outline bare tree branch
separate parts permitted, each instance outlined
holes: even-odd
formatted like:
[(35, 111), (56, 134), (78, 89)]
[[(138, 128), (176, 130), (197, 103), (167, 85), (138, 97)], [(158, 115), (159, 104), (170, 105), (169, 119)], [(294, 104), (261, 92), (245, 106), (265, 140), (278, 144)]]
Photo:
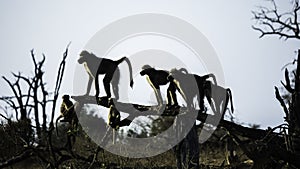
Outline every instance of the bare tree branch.
[(275, 86), (275, 94), (277, 99), (280, 103), (283, 108), (284, 111), (286, 115), (287, 118), (289, 113), (287, 108), (281, 96), (280, 95), (278, 88)]
[(289, 77), (289, 73), (287, 69), (285, 69), (285, 78), (286, 84), (284, 84), (281, 80), (281, 83), (285, 88), (288, 92), (293, 93), (294, 91), (294, 90), (291, 86)]
[(59, 93), (59, 92), (61, 85), (64, 73), (65, 65), (66, 63), (66, 59), (68, 55), (69, 45), (70, 47), (71, 41), (67, 46), (65, 51), (63, 55), (63, 58), (60, 64), (57, 75), (56, 83), (54, 92), (54, 96), (52, 109), (52, 113), (51, 118), (50, 127), (53, 127), (54, 125), (54, 119), (56, 103)]
[(0, 113), (0, 116), (6, 120), (9, 121), (11, 120), (5, 116), (4, 115)]
[[(26, 110), (24, 110), (24, 107), (22, 99), (22, 95), (21, 91), (19, 90), (21, 90), (19, 84), (19, 77), (17, 80), (15, 84), (12, 84), (7, 78), (3, 76), (2, 78), (8, 83), (10, 87), (13, 92), (13, 94), (14, 94), (19, 106), (21, 115), (21, 119), (25, 119), (26, 117)], [(17, 108), (17, 107), (13, 101), (6, 101), (4, 102), (9, 103), (9, 105), (13, 106), (13, 108)], [(16, 115), (18, 114), (17, 111), (19, 109), (15, 109), (16, 113)], [(16, 90), (14, 86), (17, 86), (18, 91)], [(21, 95), (19, 94), (21, 93)]]
[(31, 96), (30, 94), (33, 86), (33, 82), (35, 81), (30, 81), (30, 78), (29, 77), (25, 77), (20, 74), (17, 74), (19, 75), (13, 73), (13, 74), (16, 78), (20, 78), (21, 79), (27, 83), (28, 87), (27, 95), (23, 95), (21, 96), (26, 98), (25, 105), (29, 105), (28, 104), (30, 100)]
[(299, 30), (298, 12), (300, 8), (298, 3), (296, 0), (294, 5), (291, 10), (293, 12), (288, 12), (279, 14), (275, 0), (269, 0), (272, 4), (272, 9), (269, 9), (265, 7), (257, 7), (260, 8), (256, 11), (252, 11), (252, 13), (254, 17), (253, 19), (257, 21), (258, 22), (256, 22), (258, 26), (252, 26), (253, 29), (260, 32), (261, 33), (260, 38), (261, 38), (267, 35), (278, 35), (280, 39), (285, 37), (285, 40), (290, 39), (300, 39)]
[(56, 104), (58, 98), (59, 92), (61, 86), (62, 80), (64, 73), (65, 66), (66, 62), (66, 59), (68, 55), (68, 50), (71, 43), (71, 41), (67, 46), (65, 51), (63, 55), (63, 58), (61, 62), (58, 70), (56, 83), (54, 93), (54, 98), (52, 102), (52, 111), (50, 124), (48, 134), (48, 141), (50, 153), (56, 165), (57, 164), (56, 161), (57, 163), (56, 155), (55, 155), (52, 143), (52, 132), (54, 129), (54, 119)]

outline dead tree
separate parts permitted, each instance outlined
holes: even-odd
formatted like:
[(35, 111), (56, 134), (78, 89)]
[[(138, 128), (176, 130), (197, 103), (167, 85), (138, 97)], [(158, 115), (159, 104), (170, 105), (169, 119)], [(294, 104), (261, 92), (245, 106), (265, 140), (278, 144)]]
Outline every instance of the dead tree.
[[(42, 127), (45, 131), (46, 127), (46, 107), (45, 105), (47, 101), (46, 98), (48, 94), (45, 90), (45, 84), (43, 84), (43, 78), (44, 73), (42, 69), (43, 65), (45, 61), (44, 55), (41, 61), (37, 62), (33, 50), (31, 50), (31, 54), (34, 66), (34, 73), (33, 77), (26, 77), (20, 74), (22, 73), (12, 75), (16, 78), (16, 81), (13, 83), (5, 77), (1, 77), (8, 83), (13, 93), (13, 96), (6, 97), (2, 97), (1, 100), (5, 102), (16, 112), (15, 116), (18, 120), (18, 112), (20, 112), (20, 119), (23, 120), (27, 119), (29, 113), (33, 108), (35, 123), (36, 133), (38, 137), (38, 141), (42, 139), (42, 134), (39, 116), (40, 109), (40, 105), (42, 109), (43, 119)], [(42, 99), (40, 102), (38, 99), (38, 94), (42, 94)], [(24, 92), (23, 90), (28, 90)], [(25, 85), (22, 84), (25, 83)]]
[[(37, 156), (44, 159), (40, 159), (43, 161), (50, 164), (54, 169), (57, 165), (57, 161), (56, 154), (54, 150), (55, 149), (52, 144), (52, 132), (54, 128), (53, 122), (55, 111), (56, 103), (58, 98), (59, 92), (62, 82), (69, 45), (68, 45), (63, 55), (63, 58), (60, 64), (56, 80), (56, 84), (53, 97), (47, 92), (46, 85), (44, 81), (44, 72), (43, 67), (45, 62), (45, 58), (44, 54), (40, 61), (37, 61), (36, 57), (33, 50), (31, 50), (31, 55), (33, 63), (34, 69), (32, 77), (27, 77), (21, 74), (22, 73), (12, 75), (17, 79), (13, 82), (4, 76), (3, 79), (7, 82), (11, 89), (13, 94), (12, 96), (5, 96), (0, 98), (0, 100), (5, 102), (9, 106), (10, 106), (15, 113), (14, 116), (18, 121), (23, 120), (30, 119), (30, 113), (33, 109), (34, 117), (34, 125), (29, 124), (31, 129), (32, 127), (35, 131), (37, 136), (37, 140), (33, 141), (31, 144), (27, 144), (24, 152), (25, 156), (20, 156), (14, 157), (3, 163), (0, 163), (0, 168), (21, 160), (28, 158), (28, 154)], [(45, 150), (49, 152), (50, 156), (45, 158), (39, 155), (39, 150), (33, 145), (36, 144), (42, 149), (41, 152), (45, 152)], [(47, 121), (47, 115), (49, 115), (47, 108), (48, 106), (52, 106), (51, 121)], [(22, 140), (26, 140), (26, 138), (19, 138)]]
[[(177, 144), (174, 148), (176, 159), (176, 163), (178, 169), (182, 169), (186, 168), (193, 169), (199, 169), (199, 164), (200, 152), (198, 138), (198, 134), (196, 124), (193, 125), (193, 126), (187, 134), (187, 135), (181, 142)], [(176, 127), (180, 128), (183, 126), (178, 125)]]
[[(261, 33), (260, 38), (269, 35), (279, 36), (280, 40), (282, 38), (285, 40), (291, 39), (300, 40), (300, 32), (299, 25), (300, 27), (299, 14), (300, 6), (298, 0), (293, 0), (291, 3), (291, 10), (288, 12), (280, 13), (277, 7), (275, 0), (270, 0), (272, 7), (270, 8), (265, 7), (261, 7), (256, 11), (253, 12), (254, 18), (257, 22), (256, 26), (252, 26), (253, 29), (258, 31)], [(291, 96), (291, 100), (288, 100), (288, 105), (280, 94), (277, 87), (275, 87), (275, 94), (277, 99), (280, 103), (283, 108), (285, 115), (285, 120), (288, 124), (288, 138), (285, 143), (287, 146), (287, 151), (299, 157), (300, 153), (300, 65), (299, 61), (300, 57), (300, 50), (298, 50), (298, 55), (297, 60), (296, 71), (293, 71), (294, 79), (294, 85), (291, 84), (291, 80), (287, 68), (285, 71), (285, 83), (281, 82), (288, 93), (289, 92)]]
[(291, 100), (290, 100), (288, 105), (286, 105), (284, 101), (279, 92), (277, 87), (275, 87), (275, 92), (277, 100), (278, 100), (283, 108), (286, 117), (285, 118), (286, 121), (289, 125), (288, 129), (289, 133), (289, 139), (287, 143), (290, 150), (292, 152), (298, 155), (300, 155), (300, 65), (299, 61), (300, 57), (300, 50), (298, 50), (298, 54), (297, 61), (298, 59), (296, 70), (294, 73), (295, 85), (294, 84), (295, 87), (293, 88), (290, 83), (290, 77), (287, 75), (289, 74), (287, 68), (285, 71), (285, 84), (282, 82), (283, 85), (288, 92), (292, 95)]

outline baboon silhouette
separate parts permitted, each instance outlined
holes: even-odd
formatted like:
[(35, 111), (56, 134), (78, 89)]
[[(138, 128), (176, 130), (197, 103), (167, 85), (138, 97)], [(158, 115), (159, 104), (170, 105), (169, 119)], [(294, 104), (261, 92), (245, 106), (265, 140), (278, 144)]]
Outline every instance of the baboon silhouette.
[(167, 90), (167, 106), (171, 106), (173, 101), (173, 106), (178, 106), (177, 98), (176, 93), (176, 84), (168, 79), (169, 73), (168, 71), (164, 70), (157, 70), (154, 68), (148, 65), (144, 65), (140, 74), (142, 76), (146, 75), (147, 79), (148, 82), (153, 89), (159, 105), (160, 107), (163, 103), (163, 102), (160, 90), (160, 86), (165, 85), (169, 83), (169, 86)]
[(97, 101), (100, 92), (99, 87), (99, 82), (98, 77), (100, 74), (104, 74), (103, 82), (104, 88), (108, 98), (110, 98), (111, 97), (110, 84), (111, 83), (115, 97), (118, 101), (119, 97), (119, 87), (120, 71), (118, 67), (118, 65), (124, 61), (128, 64), (130, 75), (130, 86), (133, 87), (132, 68), (131, 64), (128, 58), (127, 57), (123, 57), (120, 59), (115, 61), (108, 59), (104, 58), (100, 58), (93, 54), (85, 50), (83, 50), (80, 54), (80, 58), (78, 59), (78, 63), (80, 64), (84, 64), (85, 69), (89, 75), (89, 79), (87, 87), (86, 95), (89, 95), (93, 79), (95, 80), (96, 97)]
[[(217, 82), (214, 74), (209, 74), (202, 76), (197, 75), (188, 73), (188, 72), (185, 68), (177, 69), (175, 68), (170, 71), (170, 75), (167, 79), (174, 81), (178, 88), (180, 93), (186, 102), (188, 108), (194, 107), (193, 101), (194, 97), (198, 96), (197, 97), (199, 105), (201, 111), (204, 111), (205, 109), (204, 105), (205, 87), (204, 85), (208, 78), (213, 78), (215, 84), (217, 84)], [(210, 97), (206, 99), (208, 100), (208, 101), (211, 105), (211, 97)]]

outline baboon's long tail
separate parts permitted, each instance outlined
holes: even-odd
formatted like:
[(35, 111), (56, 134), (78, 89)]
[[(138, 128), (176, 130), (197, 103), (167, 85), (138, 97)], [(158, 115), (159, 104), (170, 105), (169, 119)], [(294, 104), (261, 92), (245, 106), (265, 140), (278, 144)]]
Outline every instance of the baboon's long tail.
[(126, 57), (123, 57), (116, 62), (119, 64), (125, 60), (128, 65), (130, 74), (130, 86), (132, 89), (134, 82), (133, 81), (132, 68), (130, 60)]
[(231, 108), (232, 114), (234, 112), (233, 101), (232, 97), (232, 93), (230, 89), (228, 89), (230, 88), (226, 89), (227, 93), (228, 93), (231, 104)]
[(182, 73), (188, 74), (188, 72), (186, 68), (181, 68), (178, 70)]
[(209, 74), (205, 74), (207, 75), (202, 76), (203, 80), (206, 80), (211, 77), (213, 79), (214, 83), (214, 85), (217, 85), (217, 81), (215, 75), (211, 73)]
[(59, 119), (63, 118), (63, 115), (60, 115), (56, 120), (56, 127), (55, 125), (56, 129), (56, 134), (58, 137), (58, 128), (57, 124)]

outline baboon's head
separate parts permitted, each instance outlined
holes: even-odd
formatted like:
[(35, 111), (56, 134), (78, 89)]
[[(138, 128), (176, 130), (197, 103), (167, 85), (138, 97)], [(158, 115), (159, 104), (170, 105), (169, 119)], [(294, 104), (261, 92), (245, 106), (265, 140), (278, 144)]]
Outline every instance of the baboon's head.
[(78, 59), (78, 63), (81, 64), (85, 62), (86, 62), (87, 59), (90, 54), (88, 51), (84, 50), (80, 53), (80, 58)]
[(188, 75), (188, 72), (186, 68), (180, 68), (179, 70), (175, 68), (171, 69), (169, 73), (171, 77), (172, 75), (176, 80), (177, 77), (181, 77), (186, 75), (187, 73)]
[(167, 78), (169, 81), (173, 81), (175, 78), (176, 80), (176, 78), (181, 72), (175, 68), (174, 68), (170, 70), (169, 75)]
[(175, 78), (171, 75), (170, 74), (167, 78), (168, 81), (173, 81), (174, 79)]
[(69, 95), (63, 95), (62, 98), (64, 100), (69, 100), (70, 96), (69, 98)]
[(151, 69), (152, 67), (149, 65), (145, 65), (142, 67), (142, 71), (140, 72), (141, 76), (145, 76), (143, 75), (147, 74), (147, 69)]

